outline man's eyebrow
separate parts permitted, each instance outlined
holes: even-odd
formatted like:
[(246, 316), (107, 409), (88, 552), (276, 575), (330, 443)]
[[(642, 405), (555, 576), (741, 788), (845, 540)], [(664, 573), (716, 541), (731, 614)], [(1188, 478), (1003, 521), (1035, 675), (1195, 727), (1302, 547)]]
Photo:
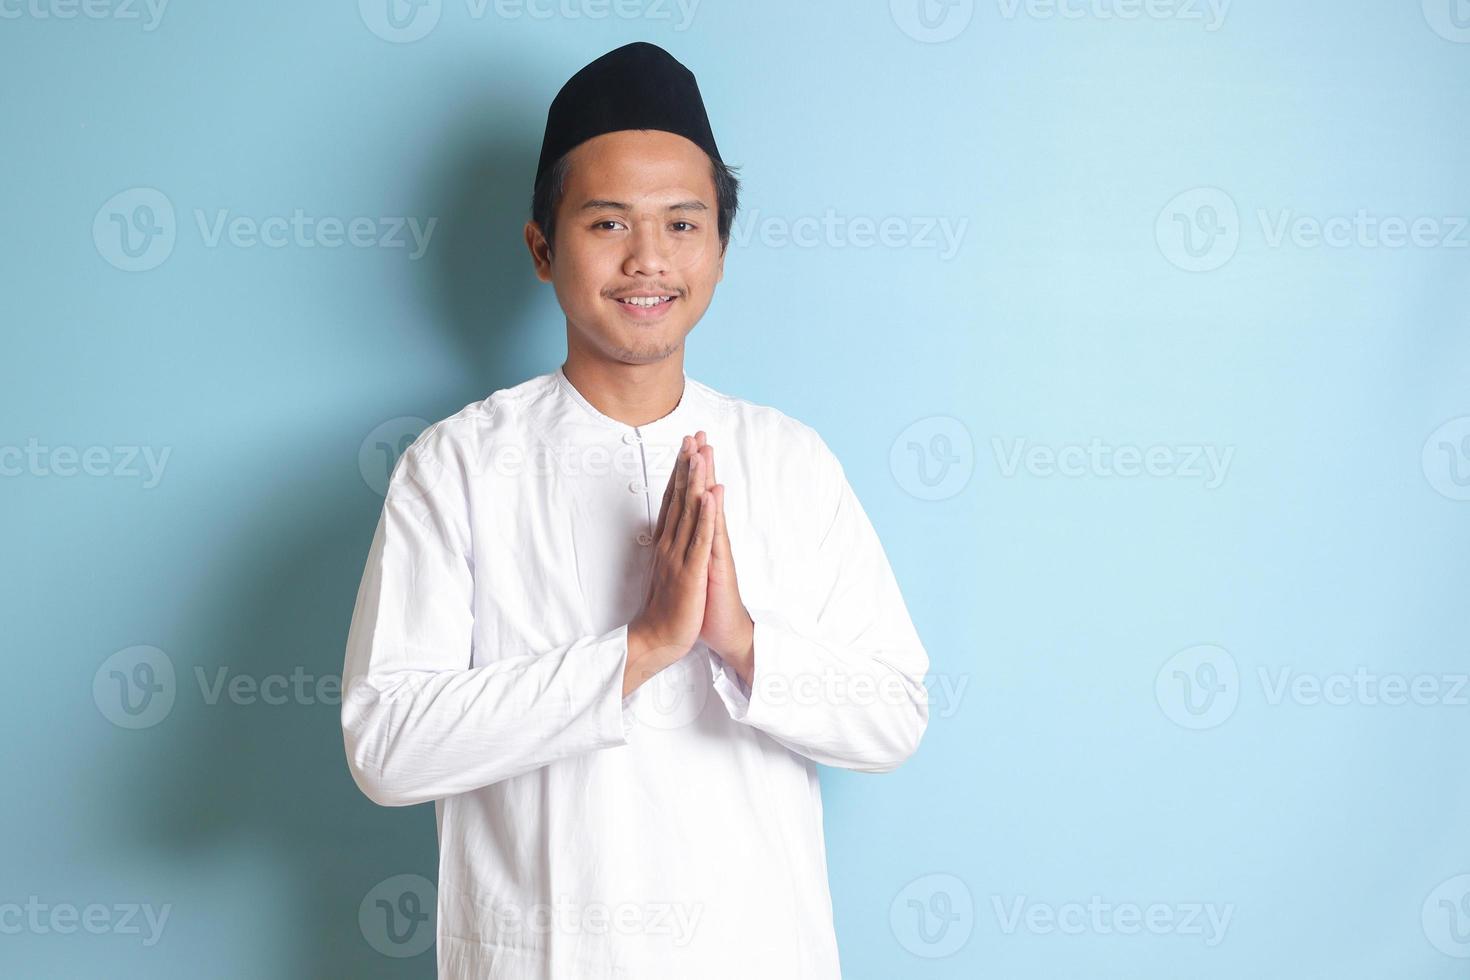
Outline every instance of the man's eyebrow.
[[(626, 211), (631, 210), (631, 205), (622, 202), (600, 199), (594, 199), (586, 202), (581, 206), (580, 211), (605, 210), (615, 210)], [(707, 211), (708, 207), (704, 202), (697, 200), (689, 200), (670, 204), (665, 207), (665, 211)]]

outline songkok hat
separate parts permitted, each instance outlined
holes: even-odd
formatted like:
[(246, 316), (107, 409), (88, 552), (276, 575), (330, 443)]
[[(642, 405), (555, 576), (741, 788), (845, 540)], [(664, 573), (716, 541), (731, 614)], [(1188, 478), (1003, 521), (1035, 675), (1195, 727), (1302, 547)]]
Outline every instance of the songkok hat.
[(606, 53), (579, 70), (563, 86), (550, 105), (536, 175), (536, 182), (566, 153), (588, 139), (612, 131), (646, 129), (670, 132), (685, 137), (700, 147), (715, 161), (721, 160), (694, 74), (665, 50), (648, 42), (634, 42)]

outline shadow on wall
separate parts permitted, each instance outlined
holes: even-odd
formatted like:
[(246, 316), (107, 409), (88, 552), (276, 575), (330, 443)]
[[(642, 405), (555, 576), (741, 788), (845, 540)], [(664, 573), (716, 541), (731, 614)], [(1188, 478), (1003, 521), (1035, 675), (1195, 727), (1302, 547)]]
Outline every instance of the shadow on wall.
[[(543, 352), (565, 335), (563, 320), (531, 314), (539, 288), (522, 237), (541, 132), (522, 107), (482, 105), (446, 138), (444, 175), (433, 186), (445, 196), (426, 202), (426, 212), (441, 218), (431, 257), (419, 272), (425, 311), (423, 343), (451, 343), (465, 367), (463, 386), (423, 397), (424, 386), (405, 376), (401, 389), (382, 392), (381, 412), (350, 422), (350, 431), (299, 430), (258, 467), (286, 476), (268, 484), (253, 513), (232, 515), (201, 564), (201, 585), (179, 629), (186, 649), (207, 652), (196, 661), (175, 658), (179, 696), (151, 744), (145, 773), (108, 771), (106, 791), (117, 806), (137, 806), (136, 835), (164, 861), (184, 862), (206, 882), (237, 875), (241, 860), (258, 876), (241, 888), (260, 889), (262, 879), (280, 881), (277, 907), (260, 913), (275, 928), (257, 939), (263, 961), (278, 960), (273, 976), (304, 979), (432, 976), (434, 948), (400, 959), (372, 948), (359, 924), (359, 908), (374, 886), (396, 874), (438, 875), (433, 805), (396, 809), (377, 807), (356, 789), (347, 768), (339, 724), (340, 693), (318, 700), (317, 678), (340, 679), (349, 618), (383, 499), (358, 473), (358, 446), (378, 422), (406, 412), (433, 421), (497, 390), (554, 368)], [(235, 703), (228, 684), (238, 674), (256, 680), (284, 674), (286, 704)], [(223, 901), (220, 907), (178, 907), (174, 916), (207, 936), (238, 906)], [(518, 66), (501, 62), (496, 70), (514, 74)], [(342, 363), (351, 364), (357, 351), (343, 350)]]

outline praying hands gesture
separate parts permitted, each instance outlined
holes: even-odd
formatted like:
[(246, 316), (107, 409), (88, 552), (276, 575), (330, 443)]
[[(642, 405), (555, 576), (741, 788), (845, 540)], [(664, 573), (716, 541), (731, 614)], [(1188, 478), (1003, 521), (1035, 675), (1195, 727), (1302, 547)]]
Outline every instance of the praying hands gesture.
[(723, 508), (724, 486), (715, 482), (713, 447), (707, 444), (703, 429), (693, 437), (685, 436), (663, 497), (654, 538), (654, 562), (644, 606), (628, 627), (629, 654), (623, 689), (624, 697), (658, 671), (684, 656), (697, 640), (702, 640), (750, 685), (753, 675), (753, 621), (741, 601)]

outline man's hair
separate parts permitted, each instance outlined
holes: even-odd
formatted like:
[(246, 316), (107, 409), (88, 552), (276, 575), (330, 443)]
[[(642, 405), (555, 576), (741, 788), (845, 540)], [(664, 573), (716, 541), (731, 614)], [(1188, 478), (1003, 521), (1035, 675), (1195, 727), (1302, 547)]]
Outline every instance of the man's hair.
[[(547, 170), (533, 188), (530, 219), (538, 225), (546, 239), (549, 247), (554, 249), (555, 217), (556, 210), (564, 194), (569, 167), (570, 152), (563, 155)], [(738, 209), (739, 182), (736, 169), (709, 157), (716, 195), (717, 227), (722, 253), (726, 249), (733, 221)]]

